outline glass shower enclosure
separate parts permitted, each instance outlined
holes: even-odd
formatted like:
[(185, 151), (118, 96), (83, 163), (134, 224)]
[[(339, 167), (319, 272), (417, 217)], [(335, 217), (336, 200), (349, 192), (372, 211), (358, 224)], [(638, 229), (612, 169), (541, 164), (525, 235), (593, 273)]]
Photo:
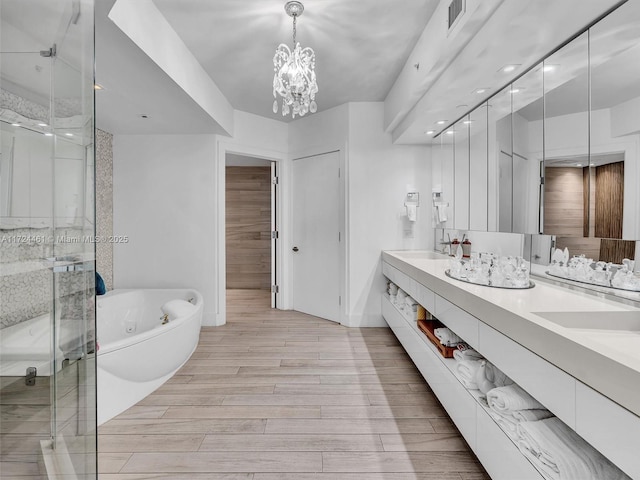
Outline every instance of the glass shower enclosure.
[(94, 40), (94, 0), (0, 0), (0, 432), (0, 478), (41, 479), (97, 479), (96, 445), (95, 288)]

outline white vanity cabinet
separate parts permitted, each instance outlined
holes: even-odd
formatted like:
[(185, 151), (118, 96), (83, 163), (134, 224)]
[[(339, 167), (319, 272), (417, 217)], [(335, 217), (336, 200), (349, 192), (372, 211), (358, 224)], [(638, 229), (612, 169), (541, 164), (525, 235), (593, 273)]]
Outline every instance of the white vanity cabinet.
[[(383, 274), (408, 293), (449, 328), (543, 404), (555, 415), (634, 479), (640, 480), (640, 458), (636, 452), (640, 434), (640, 418), (587, 386), (562, 370), (477, 318), (400, 270), (383, 261)], [(382, 314), (474, 452), (494, 480), (537, 480), (544, 478), (521, 453), (513, 442), (494, 421), (487, 411), (486, 405), (479, 401), (479, 392), (467, 390), (458, 379), (454, 359), (445, 359), (419, 330), (415, 320), (408, 317), (390, 301), (390, 297), (385, 294), (382, 298)]]

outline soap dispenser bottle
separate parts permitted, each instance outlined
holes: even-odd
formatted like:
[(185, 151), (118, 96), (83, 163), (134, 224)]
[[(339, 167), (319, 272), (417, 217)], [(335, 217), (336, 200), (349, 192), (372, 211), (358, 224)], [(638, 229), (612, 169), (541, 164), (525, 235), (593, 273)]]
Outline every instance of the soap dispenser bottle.
[(456, 238), (455, 238), (451, 241), (450, 248), (450, 256), (456, 256), (457, 251), (459, 246), (460, 246), (460, 241)]
[(471, 244), (470, 240), (467, 238), (465, 239), (464, 239), (462, 243), (463, 257), (466, 258), (470, 258), (471, 250)]

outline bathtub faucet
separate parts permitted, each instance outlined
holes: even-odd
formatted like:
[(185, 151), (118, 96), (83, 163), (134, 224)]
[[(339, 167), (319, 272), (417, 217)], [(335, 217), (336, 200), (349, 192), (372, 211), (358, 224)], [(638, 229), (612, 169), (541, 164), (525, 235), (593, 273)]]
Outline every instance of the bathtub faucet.
[(169, 318), (168, 314), (164, 314), (160, 319), (162, 320), (162, 325), (169, 323)]

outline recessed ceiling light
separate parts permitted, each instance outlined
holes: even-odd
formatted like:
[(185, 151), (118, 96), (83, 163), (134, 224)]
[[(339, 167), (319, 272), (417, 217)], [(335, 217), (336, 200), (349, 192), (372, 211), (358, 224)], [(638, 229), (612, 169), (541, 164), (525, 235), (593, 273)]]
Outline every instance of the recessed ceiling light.
[(499, 70), (503, 72), (504, 73), (510, 73), (516, 70), (520, 65), (518, 64), (509, 64), (507, 65), (506, 65)]
[(509, 93), (514, 94), (516, 94), (520, 92), (522, 90), (519, 88), (511, 88), (513, 89), (509, 90)]
[(41, 123), (43, 122), (39, 123), (38, 122), (38, 126), (43, 127), (49, 126), (45, 123)]
[(442, 125), (446, 123), (448, 121), (446, 120), (440, 120), (436, 122), (438, 125)]
[(590, 163), (590, 166), (595, 166), (595, 164), (594, 163)]
[(75, 135), (72, 133), (67, 132), (66, 134), (65, 132), (65, 136), (72, 137)]
[(49, 132), (47, 132), (43, 135), (50, 137), (53, 136), (53, 133)]
[(466, 120), (462, 122), (464, 123), (462, 124), (468, 125), (474, 122), (471, 120)]
[(485, 93), (488, 89), (489, 88), (479, 88), (475, 90), (474, 93), (479, 94)]
[(446, 133), (446, 134), (451, 135), (455, 134), (454, 133), (454, 131), (452, 130), (448, 130)]
[(102, 87), (101, 85), (96, 83), (95, 85), (94, 83), (94, 89), (97, 90), (101, 90), (103, 89), (103, 85)]
[(12, 123), (11, 125), (15, 127), (19, 127), (22, 125), (18, 123)]
[(554, 65), (544, 65), (543, 68), (543, 72), (551, 72), (555, 70), (556, 68), (556, 66)]
[(581, 167), (584, 166), (580, 163), (577, 163), (576, 165), (577, 167)]
[(427, 135), (431, 135), (435, 133), (435, 131), (433, 130), (429, 130), (424, 133)]

